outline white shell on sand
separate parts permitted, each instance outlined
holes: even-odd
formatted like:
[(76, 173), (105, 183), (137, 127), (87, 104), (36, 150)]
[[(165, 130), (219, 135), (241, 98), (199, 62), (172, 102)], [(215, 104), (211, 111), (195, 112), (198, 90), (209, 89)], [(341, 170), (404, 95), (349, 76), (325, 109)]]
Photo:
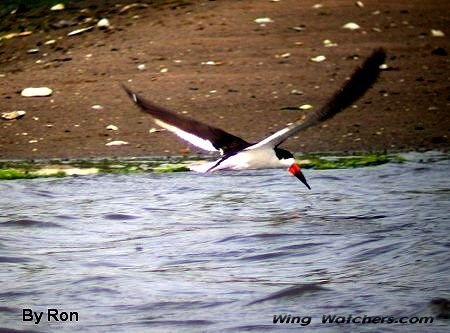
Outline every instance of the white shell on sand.
[(313, 106), (309, 104), (304, 104), (300, 106), (299, 105), (299, 109), (304, 110), (308, 110), (313, 108)]
[(316, 62), (322, 62), (326, 60), (326, 57), (324, 55), (320, 55), (315, 57), (314, 57), (310, 59), (311, 61)]
[(256, 23), (261, 24), (273, 23), (274, 22), (271, 18), (267, 17), (259, 17), (261, 18), (257, 18), (253, 21)]
[(134, 3), (126, 5), (119, 11), (119, 14), (122, 14), (130, 10), (130, 9), (139, 8), (137, 9), (143, 8), (147, 8), (148, 6), (147, 4), (141, 3)]
[(362, 28), (359, 25), (353, 22), (350, 22), (346, 23), (346, 24), (342, 26), (342, 28), (350, 30), (356, 30)]
[(100, 29), (108, 29), (112, 26), (111, 25), (108, 19), (107, 18), (104, 18), (100, 19), (97, 23), (97, 27)]
[(26, 113), (26, 111), (18, 110), (19, 111), (15, 111), (2, 113), (1, 118), (7, 120), (19, 119), (19, 118), (23, 117)]
[(109, 124), (111, 125), (106, 126), (106, 129), (109, 130), (113, 131), (117, 131), (119, 128), (115, 125)]
[(216, 66), (222, 65), (225, 63), (222, 61), (216, 61), (211, 60), (207, 61), (201, 62), (201, 65)]
[(338, 44), (328, 39), (326, 39), (323, 41), (323, 45), (326, 47), (337, 47), (338, 45)]
[(149, 131), (150, 135), (152, 133), (164, 131), (167, 129), (161, 128), (150, 128)]
[(112, 141), (105, 144), (107, 146), (115, 146), (124, 145), (128, 144), (128, 142), (120, 140), (115, 140), (117, 141)]
[(65, 9), (65, 5), (62, 3), (58, 3), (60, 4), (56, 4), (49, 9), (52, 11), (58, 11), (63, 10)]
[(445, 37), (445, 33), (443, 31), (435, 29), (431, 29), (431, 35), (434, 37)]
[(53, 90), (47, 87), (30, 87), (23, 89), (21, 92), (21, 96), (26, 97), (41, 97), (50, 96), (53, 92)]
[(88, 27), (77, 29), (72, 31), (67, 34), (67, 36), (72, 36), (80, 34), (91, 30), (94, 29), (94, 26), (88, 26)]
[(30, 35), (34, 32), (30, 31), (23, 31), (18, 33), (16, 32), (10, 33), (3, 35), (0, 36), (0, 41), (4, 39), (11, 39), (17, 37), (29, 36)]

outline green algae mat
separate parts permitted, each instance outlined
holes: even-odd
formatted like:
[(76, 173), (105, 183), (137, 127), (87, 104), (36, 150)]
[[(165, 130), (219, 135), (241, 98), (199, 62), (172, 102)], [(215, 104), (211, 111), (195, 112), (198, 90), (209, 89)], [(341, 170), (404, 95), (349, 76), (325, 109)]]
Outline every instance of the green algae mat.
[[(89, 175), (103, 173), (125, 173), (156, 172), (160, 173), (167, 172), (178, 172), (189, 171), (188, 165), (193, 162), (197, 162), (201, 160), (196, 157), (178, 157), (174, 158), (139, 158), (105, 159), (65, 160), (13, 161), (0, 161), (0, 180), (23, 179), (27, 179), (43, 177), (57, 177)], [(400, 156), (387, 154), (368, 154), (345, 156), (321, 155), (308, 155), (296, 156), (297, 161), (303, 168), (320, 169), (355, 168), (380, 165), (387, 163), (400, 163), (406, 160)]]

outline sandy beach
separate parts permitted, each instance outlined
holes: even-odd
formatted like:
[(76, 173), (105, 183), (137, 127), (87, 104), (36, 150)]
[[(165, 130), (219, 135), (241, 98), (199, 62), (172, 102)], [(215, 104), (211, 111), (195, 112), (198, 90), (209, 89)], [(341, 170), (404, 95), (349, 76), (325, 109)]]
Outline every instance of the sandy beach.
[[(161, 6), (143, 5), (125, 6), (131, 2), (106, 0), (97, 2), (79, 1), (60, 11), (51, 11), (46, 8), (9, 14), (0, 27), (0, 112), (27, 111), (19, 120), (0, 120), (0, 159), (79, 158), (196, 154), (197, 150), (155, 125), (150, 117), (140, 112), (130, 101), (119, 84), (123, 83), (160, 105), (226, 130), (249, 141), (256, 141), (300, 118), (326, 101), (374, 48), (383, 47), (388, 54), (385, 69), (372, 89), (352, 107), (322, 125), (311, 128), (288, 140), (283, 147), (296, 152), (329, 152), (435, 150), (449, 150), (450, 75), (449, 49), (450, 3), (445, 1), (430, 2), (418, 1), (326, 1), (322, 2), (289, 0), (271, 1), (170, 1)], [(20, 94), (26, 87), (50, 87), (53, 93), (46, 97), (25, 97)], [(96, 23), (103, 18), (108, 18), (108, 26), (101, 30)], [(346, 23), (355, 23), (359, 28), (354, 30), (343, 28)], [(68, 35), (71, 31), (86, 28), (85, 32)], [(25, 36), (6, 36), (20, 30)], [(122, 145), (106, 145), (115, 141), (122, 141)]]

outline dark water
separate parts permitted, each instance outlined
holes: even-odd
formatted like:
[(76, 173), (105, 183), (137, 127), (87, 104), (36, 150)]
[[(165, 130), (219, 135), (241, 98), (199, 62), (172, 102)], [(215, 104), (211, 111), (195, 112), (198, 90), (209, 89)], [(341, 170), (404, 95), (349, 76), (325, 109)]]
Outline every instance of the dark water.
[[(309, 191), (299, 182), (282, 170), (266, 170), (206, 175), (192, 173), (113, 175), (100, 175), (69, 178), (4, 181), (0, 183), (0, 327), (45, 332), (224, 332), (301, 330), (327, 332), (448, 332), (450, 319), (436, 318), (440, 310), (429, 303), (436, 297), (450, 298), (450, 160), (447, 154), (407, 154), (408, 162), (356, 169), (318, 171), (304, 170), (313, 189)], [(409, 317), (434, 316), (434, 322), (426, 324), (351, 324), (322, 323), (323, 315)], [(48, 309), (78, 313), (78, 321), (47, 321)], [(310, 323), (284, 324), (273, 324), (274, 315), (311, 317)], [(23, 309), (45, 312), (40, 324), (22, 320)]]

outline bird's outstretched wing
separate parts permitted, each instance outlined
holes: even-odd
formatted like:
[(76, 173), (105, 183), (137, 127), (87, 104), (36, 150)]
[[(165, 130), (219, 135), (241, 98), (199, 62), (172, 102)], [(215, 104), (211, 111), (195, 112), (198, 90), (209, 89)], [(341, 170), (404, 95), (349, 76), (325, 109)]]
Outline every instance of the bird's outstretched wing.
[(177, 114), (171, 111), (159, 106), (135, 93), (123, 84), (122, 85), (124, 89), (135, 104), (139, 106), (141, 110), (153, 116), (156, 124), (168, 130), (194, 145), (204, 150), (211, 151), (220, 151), (222, 155), (243, 149), (251, 145), (251, 144), (240, 138), (224, 131), (221, 129), (210, 126), (185, 116)]
[(306, 119), (297, 121), (273, 134), (255, 145), (247, 149), (252, 149), (267, 145), (276, 147), (285, 141), (286, 139), (300, 131), (320, 123), (331, 118), (335, 115), (354, 103), (357, 100), (369, 89), (379, 76), (380, 70), (380, 66), (384, 63), (386, 55), (384, 50), (380, 48), (375, 50), (364, 62), (361, 66), (357, 68), (348, 81), (344, 84), (342, 88), (335, 93), (324, 106), (308, 115)]

